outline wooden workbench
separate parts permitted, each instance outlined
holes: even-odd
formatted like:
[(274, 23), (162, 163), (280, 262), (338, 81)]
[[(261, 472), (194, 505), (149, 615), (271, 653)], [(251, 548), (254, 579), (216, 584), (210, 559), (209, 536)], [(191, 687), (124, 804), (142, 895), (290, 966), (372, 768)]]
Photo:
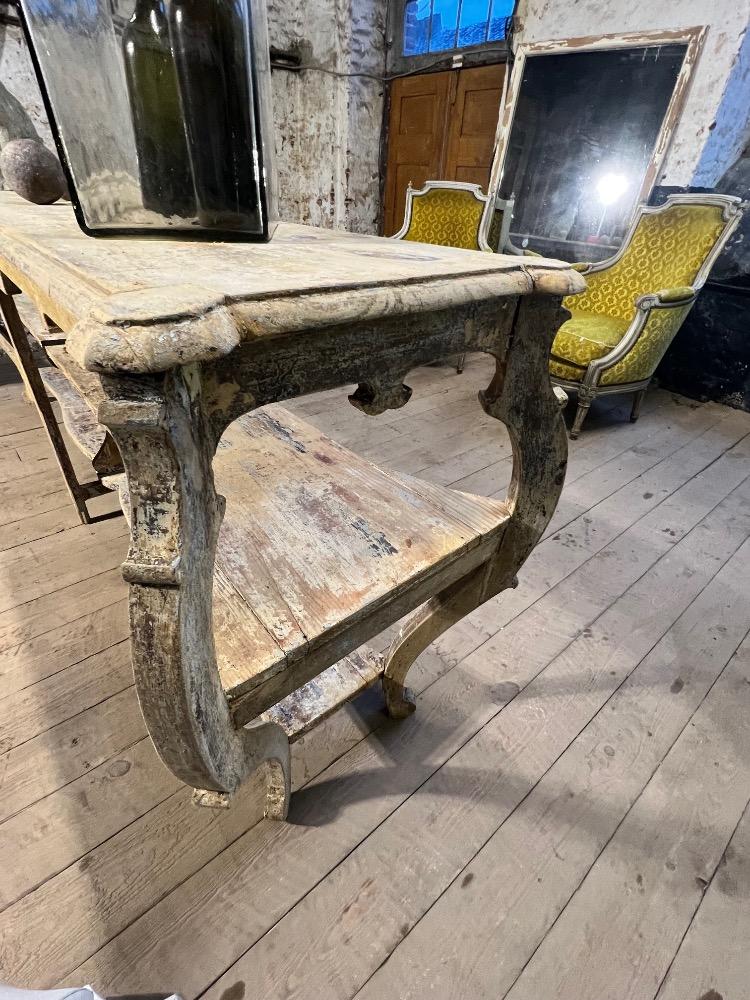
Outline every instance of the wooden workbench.
[[(283, 225), (269, 245), (90, 239), (79, 233), (68, 205), (35, 208), (4, 192), (0, 197), (0, 306), (17, 356), (23, 330), (13, 296), (22, 291), (33, 310), (26, 324), (57, 367), (44, 380), (63, 408), (66, 424), (94, 463), (105, 486), (119, 489), (131, 527), (131, 542), (123, 573), (130, 586), (133, 663), (141, 707), (159, 755), (204, 805), (222, 806), (253, 769), (268, 770), (268, 815), (285, 817), (289, 796), (289, 743), (368, 685), (381, 680), (389, 713), (401, 718), (414, 708), (404, 681), (414, 659), (440, 632), (510, 585), (554, 512), (566, 470), (567, 438), (546, 368), (551, 341), (564, 316), (560, 298), (584, 288), (582, 277), (560, 261), (501, 256)], [(496, 358), (496, 374), (479, 398), (484, 410), (508, 426), (514, 450), (514, 477), (505, 502), (459, 493), (374, 467), (298, 420), (277, 404), (285, 399), (353, 383), (351, 403), (370, 415), (405, 405), (412, 394), (403, 381), (414, 366), (466, 351), (483, 351)], [(372, 636), (413, 611), (384, 657), (362, 647)]]

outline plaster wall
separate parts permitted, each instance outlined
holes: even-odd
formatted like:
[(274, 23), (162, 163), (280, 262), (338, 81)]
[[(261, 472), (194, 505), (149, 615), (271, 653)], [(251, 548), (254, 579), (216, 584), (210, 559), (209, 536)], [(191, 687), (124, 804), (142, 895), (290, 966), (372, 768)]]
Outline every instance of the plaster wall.
[[(750, 14), (750, 0), (648, 0), (567, 0), (520, 0), (518, 12), (522, 25), (516, 36), (518, 43), (601, 35), (708, 26), (706, 41), (693, 76), (680, 121), (675, 131), (658, 183), (664, 185), (697, 185), (713, 187), (742, 148), (747, 122), (747, 104), (750, 87), (750, 53), (746, 39)], [(731, 107), (740, 108), (742, 113), (730, 112)]]
[[(337, 77), (313, 71), (298, 74), (275, 70), (273, 76), (277, 150), (282, 212), (287, 219), (366, 233), (376, 233), (379, 205), (379, 153), (383, 106), (384, 85), (379, 81), (361, 77)], [(381, 77), (385, 71), (386, 0), (269, 0), (269, 32), (272, 45), (284, 50), (296, 48), (305, 63), (313, 63), (342, 73), (365, 72)]]

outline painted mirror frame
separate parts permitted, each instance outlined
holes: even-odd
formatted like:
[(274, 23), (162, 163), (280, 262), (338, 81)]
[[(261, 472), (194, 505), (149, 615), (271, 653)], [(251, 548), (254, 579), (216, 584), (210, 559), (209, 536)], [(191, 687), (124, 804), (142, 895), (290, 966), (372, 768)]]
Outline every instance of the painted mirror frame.
[[(641, 51), (654, 55), (654, 62), (663, 50), (684, 51), (679, 66), (674, 72), (674, 85), (668, 78), (668, 87), (663, 92), (666, 105), (658, 132), (655, 125), (646, 144), (647, 151), (655, 131), (656, 135), (649, 156), (642, 155), (643, 171), (635, 174), (628, 189), (624, 178), (613, 174), (609, 179), (624, 186), (617, 196), (626, 199), (627, 204), (620, 204), (619, 213), (622, 217), (616, 227), (617, 234), (598, 249), (595, 236), (588, 244), (560, 237), (548, 238), (540, 235), (540, 246), (533, 246), (533, 231), (528, 232), (526, 241), (538, 252), (551, 256), (564, 256), (571, 260), (600, 260), (614, 252), (626, 231), (637, 206), (648, 201), (654, 186), (660, 177), (665, 157), (685, 102), (691, 77), (708, 31), (705, 27), (693, 27), (681, 30), (617, 35), (607, 35), (575, 40), (554, 40), (519, 45), (513, 61), (506, 97), (500, 112), (489, 190), (496, 197), (510, 197), (503, 184), (511, 180), (507, 172), (512, 169), (514, 151), (522, 139), (513, 131), (523, 93), (522, 87), (533, 59), (550, 56), (557, 57), (555, 64), (559, 66), (581, 54), (620, 52), (622, 57)], [(564, 248), (568, 253), (548, 249), (545, 244), (571, 244)], [(575, 143), (575, 137), (566, 134), (560, 121), (561, 132), (567, 144)], [(516, 201), (516, 210), (524, 208), (519, 202), (518, 192), (513, 191)], [(583, 186), (581, 181), (579, 204), (584, 202)], [(514, 247), (515, 252), (525, 252), (523, 245)], [(520, 239), (517, 233), (514, 237), (511, 225), (511, 240)]]

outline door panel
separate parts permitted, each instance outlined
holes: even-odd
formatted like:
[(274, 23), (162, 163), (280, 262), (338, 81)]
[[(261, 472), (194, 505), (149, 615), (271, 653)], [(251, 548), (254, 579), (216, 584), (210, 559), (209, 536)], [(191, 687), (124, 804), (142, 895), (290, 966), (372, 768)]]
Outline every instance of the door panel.
[(446, 72), (395, 79), (391, 87), (388, 160), (386, 178), (384, 233), (390, 236), (401, 227), (404, 216), (406, 187), (410, 181), (414, 187), (422, 186), (426, 180), (439, 176), (443, 168), (445, 122), (448, 106), (448, 92), (451, 73)]
[(505, 66), (501, 64), (460, 70), (459, 74), (456, 96), (450, 116), (445, 172), (446, 179), (479, 183), (486, 191), (492, 159), (504, 76)]
[(421, 187), (426, 180), (453, 180), (479, 184), (486, 189), (488, 183), (505, 69), (504, 64), (398, 78), (391, 83), (391, 106), (388, 130), (388, 155), (385, 190), (384, 233), (390, 236), (401, 227), (404, 217), (406, 187), (410, 181), (414, 187)]

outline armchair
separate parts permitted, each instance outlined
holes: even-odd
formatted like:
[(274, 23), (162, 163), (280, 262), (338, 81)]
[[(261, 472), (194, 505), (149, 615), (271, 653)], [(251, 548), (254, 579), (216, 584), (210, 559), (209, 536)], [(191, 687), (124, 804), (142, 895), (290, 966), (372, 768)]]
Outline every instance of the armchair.
[(577, 438), (592, 401), (600, 394), (634, 392), (631, 420), (637, 419), (644, 394), (659, 363), (693, 305), (715, 261), (742, 217), (739, 198), (715, 194), (673, 195), (661, 207), (640, 207), (619, 251), (606, 261), (574, 266), (588, 279), (586, 292), (563, 300), (572, 317), (562, 325), (553, 343), (550, 364), (552, 383), (578, 395), (578, 406), (570, 437)]
[(479, 185), (468, 183), (430, 180), (421, 189), (415, 190), (409, 182), (406, 194), (405, 217), (403, 227), (391, 238), (452, 247), (493, 252), (484, 235), (487, 227), (482, 224), (494, 207)]

